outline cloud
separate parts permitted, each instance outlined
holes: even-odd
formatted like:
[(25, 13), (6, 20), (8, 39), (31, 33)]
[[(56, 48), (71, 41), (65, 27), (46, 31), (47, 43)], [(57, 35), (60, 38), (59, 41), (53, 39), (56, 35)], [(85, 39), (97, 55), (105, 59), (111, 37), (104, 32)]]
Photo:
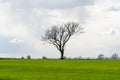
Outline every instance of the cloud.
[[(60, 22), (73, 21), (78, 21), (82, 23), (85, 23), (87, 17), (88, 17), (86, 13), (87, 13), (87, 11), (85, 7), (83, 5), (87, 6), (88, 5), (93, 5), (94, 0), (90, 1), (88, 0), (82, 1), (84, 0), (71, 0), (70, 2), (73, 1), (69, 4), (78, 3), (81, 5), (75, 5), (72, 7), (71, 7), (68, 5), (69, 3), (68, 1), (60, 1), (62, 0), (56, 1), (52, 1), (50, 2), (54, 4), (56, 3), (61, 6), (63, 6), (64, 5), (60, 5), (65, 2), (67, 3), (66, 6), (70, 7), (68, 8), (63, 8), (59, 9), (56, 7), (53, 9), (49, 9), (49, 7), (45, 8), (41, 8), (41, 6), (40, 5), (35, 7), (36, 6), (31, 6), (38, 3), (44, 2), (49, 4), (49, 0), (47, 3), (47, 0), (45, 1), (41, 0), (41, 1), (36, 0), (34, 1), (29, 0), (24, 1), (20, 0), (21, 1), (11, 0), (7, 0), (5, 1), (4, 1), (0, 4), (4, 4), (1, 7), (1, 12), (5, 13), (6, 19), (3, 17), (6, 21), (4, 21), (5, 24), (1, 24), (1, 25), (5, 26), (1, 32), (2, 34), (2, 32), (6, 34), (20, 35), (22, 36), (33, 35), (35, 36), (41, 34), (46, 28), (50, 26), (50, 27), (55, 24), (62, 23)], [(44, 4), (44, 6), (47, 6), (47, 4)], [(27, 6), (22, 6), (25, 4)], [(21, 34), (25, 33), (24, 34), (24, 35)], [(7, 24), (6, 26), (6, 22)]]
[(96, 0), (95, 1), (95, 5), (97, 5), (103, 9), (107, 11), (119, 11), (120, 7), (120, 1), (118, 0), (105, 0), (103, 4), (103, 0), (98, 0), (100, 1)]
[(35, 1), (31, 0), (24, 0), (26, 1), (20, 0), (1, 0), (1, 2), (6, 3), (4, 2), (8, 2), (12, 4), (13, 4), (13, 8), (16, 8), (14, 7), (19, 8), (28, 8), (26, 9), (33, 8), (40, 8), (55, 9), (59, 9), (63, 8), (61, 9), (68, 8), (72, 8), (78, 6), (82, 6), (93, 5), (94, 4), (94, 0), (68, 0), (70, 1), (64, 0), (56, 0), (58, 1), (54, 0), (33, 0)]
[(18, 39), (14, 38), (15, 39), (9, 40), (9, 42), (14, 44), (19, 43), (23, 43), (23, 40)]
[[(12, 40), (12, 37), (3, 35), (1, 36), (0, 37), (0, 45), (1, 43), (0, 48), (0, 54), (7, 54), (12, 55), (16, 54), (20, 55), (22, 53), (26, 53), (27, 52), (27, 48), (28, 48), (25, 44), (21, 43), (20, 44), (16, 43), (15, 45), (15, 40)], [(9, 42), (10, 40), (11, 42)], [(21, 42), (20, 40), (19, 42)], [(10, 43), (12, 42), (12, 44)], [(14, 41), (14, 45), (13, 43)], [(16, 42), (17, 42), (17, 41), (16, 40)]]
[(115, 28), (110, 28), (104, 32), (100, 32), (100, 34), (104, 36), (107, 35), (113, 36), (118, 35), (120, 35), (120, 33), (119, 29)]
[[(46, 24), (46, 23), (50, 25), (53, 20), (55, 24), (56, 19), (57, 21), (59, 20), (60, 22), (60, 19), (65, 21), (66, 19), (68, 20), (72, 20), (75, 14), (79, 15), (80, 16), (75, 16), (76, 18), (78, 17), (80, 19), (81, 23), (84, 23), (85, 21), (86, 16), (87, 18), (86, 14), (87, 16), (86, 12), (87, 14), (85, 7), (87, 6), (94, 5), (94, 0), (68, 0), (70, 1), (62, 0), (34, 0), (35, 1), (29, 0), (24, 1), (22, 0), (18, 1), (14, 0), (7, 0), (3, 2), (4, 4), (8, 3), (10, 4), (11, 16), (14, 16), (12, 17), (16, 22), (20, 22), (26, 24), (32, 24), (32, 26), (42, 26)], [(56, 15), (57, 17), (51, 15), (50, 14), (51, 12), (55, 12), (55, 10), (58, 14), (62, 14), (63, 16), (62, 18), (61, 15), (57, 15)], [(71, 13), (70, 16), (66, 16), (70, 13)], [(37, 23), (39, 23), (40, 21), (41, 25)], [(73, 12), (75, 11), (76, 13)], [(59, 17), (58, 19), (58, 16), (60, 16)], [(63, 17), (68, 17), (66, 18)], [(48, 26), (47, 24), (46, 26)], [(52, 8), (54, 9), (51, 9)]]
[(110, 11), (120, 11), (120, 7), (112, 7), (111, 6)]

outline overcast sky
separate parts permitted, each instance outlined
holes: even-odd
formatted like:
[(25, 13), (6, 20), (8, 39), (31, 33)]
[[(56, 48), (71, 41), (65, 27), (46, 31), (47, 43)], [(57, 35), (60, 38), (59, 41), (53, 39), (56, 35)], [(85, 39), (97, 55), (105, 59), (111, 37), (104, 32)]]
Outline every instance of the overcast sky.
[(43, 56), (45, 56), (53, 58), (59, 58), (60, 54), (54, 46), (47, 44), (44, 42), (40, 41), (41, 35), (44, 34), (44, 30), (45, 30), (51, 27), (52, 25), (73, 21), (80, 23), (81, 25), (84, 29), (85, 33), (83, 34), (73, 36), (66, 46), (65, 55), (65, 56), (70, 57), (76, 57), (80, 56), (85, 57), (97, 57), (99, 53), (100, 54), (104, 54), (104, 55), (109, 57), (110, 56), (114, 53), (116, 53), (120, 54), (120, 0), (104, 0), (104, 3), (103, 0), (0, 0), (0, 57), (18, 57), (30, 55), (35, 58), (39, 58)]

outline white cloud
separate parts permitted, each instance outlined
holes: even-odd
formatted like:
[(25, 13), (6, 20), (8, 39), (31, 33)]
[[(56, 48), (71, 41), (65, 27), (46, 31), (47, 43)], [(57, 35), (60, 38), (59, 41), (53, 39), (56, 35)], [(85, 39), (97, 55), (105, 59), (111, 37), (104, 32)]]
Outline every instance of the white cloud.
[(13, 6), (12, 4), (13, 8), (27, 8), (25, 9), (34, 8), (42, 8), (46, 9), (44, 8), (51, 9), (59, 9), (72, 8), (78, 6), (82, 6), (93, 5), (94, 4), (94, 0), (68, 0), (70, 1), (64, 0), (56, 0), (58, 1), (54, 0), (33, 0), (35, 1), (31, 0), (24, 0), (26, 1), (20, 0), (2, 0), (1, 2), (5, 3), (8, 2), (13, 4)]
[(105, 36), (106, 35), (111, 35), (109, 36), (114, 35), (112, 36), (116, 35), (115, 36), (117, 35), (120, 36), (120, 32), (119, 29), (115, 28), (110, 28), (104, 32), (100, 32), (101, 35)]
[(23, 43), (25, 41), (18, 39), (15, 38), (9, 41), (9, 42), (14, 44), (19, 43)]

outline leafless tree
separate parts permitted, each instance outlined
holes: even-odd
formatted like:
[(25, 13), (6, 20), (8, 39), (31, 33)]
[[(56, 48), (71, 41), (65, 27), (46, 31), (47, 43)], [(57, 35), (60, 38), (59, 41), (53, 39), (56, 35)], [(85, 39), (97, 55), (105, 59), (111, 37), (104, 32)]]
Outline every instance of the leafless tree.
[(119, 55), (116, 53), (114, 53), (111, 58), (114, 59), (119, 59)]
[(103, 54), (99, 54), (98, 57), (98, 59), (104, 59), (105, 58)]
[(45, 35), (43, 37), (42, 35), (42, 40), (54, 45), (59, 51), (60, 51), (61, 55), (60, 59), (64, 59), (64, 51), (66, 43), (68, 42), (71, 37), (72, 36), (76, 33), (83, 33), (83, 28), (77, 23), (73, 22), (69, 22), (65, 24), (55, 25), (52, 27), (50, 27), (52, 28), (45, 31)]

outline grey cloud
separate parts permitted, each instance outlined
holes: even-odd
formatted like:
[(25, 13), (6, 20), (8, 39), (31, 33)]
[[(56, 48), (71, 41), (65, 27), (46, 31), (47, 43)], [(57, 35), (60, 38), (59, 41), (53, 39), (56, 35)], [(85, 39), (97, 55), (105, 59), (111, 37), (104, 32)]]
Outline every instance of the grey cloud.
[(109, 28), (107, 31), (99, 33), (102, 35), (110, 35), (111, 36), (120, 35), (120, 30), (117, 28)]
[(35, 1), (31, 0), (1, 0), (1, 2), (9, 2), (13, 4), (13, 7), (20, 8), (42, 8), (53, 9), (57, 9), (61, 8), (59, 9), (64, 8), (72, 8), (78, 6), (82, 6), (93, 5), (94, 4), (94, 0), (68, 0), (70, 1), (66, 0), (33, 0)]
[(117, 12), (115, 11), (120, 11), (120, 7), (112, 7), (111, 6), (110, 11), (114, 11)]
[[(72, 16), (73, 18), (74, 16), (79, 20), (81, 21), (79, 22), (85, 22), (86, 16), (87, 15), (84, 6), (91, 5), (95, 4), (94, 3), (94, 0), (2, 0), (2, 3), (10, 3), (11, 7), (9, 9), (11, 10), (9, 10), (11, 14), (10, 15), (11, 18), (13, 19), (14, 23), (18, 24), (22, 24), (29, 29), (32, 33), (30, 35), (40, 38), (41, 33), (42, 35), (43, 29), (42, 30), (41, 26), (48, 27), (50, 26), (51, 28), (51, 22), (53, 18), (54, 22), (55, 22), (56, 19), (54, 20), (52, 15), (49, 15), (49, 12), (55, 11), (60, 9), (61, 10), (62, 8), (62, 11), (59, 11), (59, 13), (64, 15), (62, 18), (65, 19), (64, 17), (65, 16), (69, 16), (67, 18), (71, 16), (68, 15), (67, 14), (71, 11), (73, 11), (73, 12), (70, 13)], [(74, 8), (75, 8), (76, 6), (75, 14), (73, 9)], [(72, 8), (72, 9), (68, 9), (68, 8)], [(62, 12), (63, 10), (63, 14)], [(42, 8), (44, 9), (41, 9)], [(64, 13), (65, 11), (65, 14)]]
[[(0, 0), (1, 3), (9, 3), (11, 6), (9, 11), (10, 11), (12, 19), (13, 19), (15, 23), (17, 23), (21, 24), (21, 23), (28, 27), (32, 30), (32, 32), (39, 35), (42, 30), (39, 29), (41, 29), (44, 27), (41, 28), (41, 26), (49, 27), (51, 23), (51, 19), (55, 18), (53, 17), (55, 16), (49, 15), (49, 12), (53, 12), (51, 11), (61, 9), (68, 12), (70, 11), (68, 11), (69, 9), (67, 8), (73, 8), (77, 7), (76, 13), (75, 14), (73, 13), (69, 13), (74, 16), (75, 15), (77, 15), (76, 19), (77, 18), (81, 23), (85, 23), (85, 21), (88, 16), (87, 17), (87, 12), (85, 8), (83, 7), (90, 5), (94, 5), (94, 0)], [(64, 17), (61, 18), (65, 19)], [(36, 13), (35, 11), (36, 8)], [(65, 15), (67, 16), (66, 13)], [(41, 31), (37, 31), (39, 30), (40, 30)]]
[(29, 22), (27, 23), (31, 22), (35, 24), (40, 22), (38, 21), (41, 21), (41, 23), (45, 23), (46, 21), (44, 20), (46, 20), (50, 21), (47, 19), (43, 19), (51, 16), (47, 14), (47, 11), (41, 11), (42, 13), (41, 17), (39, 13), (39, 17), (35, 15), (36, 14), (32, 12), (33, 9), (37, 9), (40, 10), (41, 8), (44, 9), (49, 9), (47, 10), (52, 9), (61, 9), (66, 10), (64, 9), (70, 8), (81, 7), (80, 11), (79, 9), (80, 13), (80, 17), (81, 15), (80, 19), (81, 17), (83, 21), (86, 16), (86, 11), (84, 7), (84, 6), (93, 5), (94, 5), (94, 0), (68, 0), (70, 1), (66, 0), (33, 0), (35, 1), (31, 0), (1, 0), (2, 3), (10, 3), (11, 5), (11, 11), (14, 17), (16, 15), (15, 19), (16, 18), (18, 21), (18, 18), (22, 18), (22, 22), (26, 22), (24, 23)]

